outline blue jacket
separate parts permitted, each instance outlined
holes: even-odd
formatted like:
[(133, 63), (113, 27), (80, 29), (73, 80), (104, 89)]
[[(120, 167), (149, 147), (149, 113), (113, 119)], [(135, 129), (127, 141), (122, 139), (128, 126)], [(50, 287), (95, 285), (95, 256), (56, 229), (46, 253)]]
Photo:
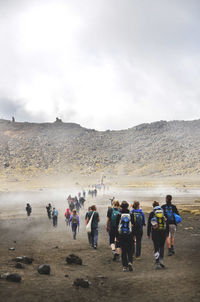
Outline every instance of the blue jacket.
[(145, 223), (145, 216), (142, 210), (143, 209), (136, 209), (138, 210), (134, 209), (130, 212), (132, 213), (136, 212), (134, 213), (141, 213), (142, 214), (143, 222), (143, 226), (147, 225)]

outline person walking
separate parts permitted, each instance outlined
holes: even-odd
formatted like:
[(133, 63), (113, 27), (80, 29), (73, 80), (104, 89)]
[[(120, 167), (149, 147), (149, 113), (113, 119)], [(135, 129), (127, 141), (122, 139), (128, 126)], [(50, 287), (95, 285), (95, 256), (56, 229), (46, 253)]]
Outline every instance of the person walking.
[(145, 217), (143, 212), (141, 208), (140, 210), (140, 203), (137, 201), (135, 201), (133, 205), (133, 210), (130, 212), (132, 213), (134, 218), (133, 231), (134, 240), (136, 243), (136, 250), (135, 247), (135, 243), (134, 245), (133, 254), (135, 254), (136, 258), (136, 260), (139, 260), (141, 255), (141, 244), (143, 233), (143, 226), (145, 226)]
[(119, 213), (120, 209), (120, 205), (118, 201), (114, 201), (113, 203), (113, 207), (108, 209), (107, 216), (107, 220), (106, 229), (109, 235), (109, 241), (113, 255), (113, 261), (119, 261), (120, 257), (120, 247), (119, 242), (117, 239), (118, 230), (117, 227), (117, 217)]
[(65, 213), (65, 217), (66, 225), (69, 226), (70, 225), (70, 221), (71, 213), (69, 209), (70, 208), (67, 208)]
[(51, 217), (52, 207), (50, 203), (46, 206), (46, 207), (48, 218), (51, 219)]
[(154, 200), (153, 205), (153, 210), (150, 214), (148, 220), (147, 235), (148, 239), (150, 239), (150, 235), (152, 235), (152, 239), (154, 246), (155, 265), (155, 269), (165, 268), (164, 261), (164, 247), (166, 239), (169, 233), (169, 225), (167, 219), (165, 218), (163, 209), (160, 207), (158, 202)]
[(176, 206), (172, 204), (172, 197), (171, 195), (167, 195), (166, 198), (166, 204), (161, 206), (164, 212), (165, 217), (168, 219), (169, 227), (169, 234), (166, 239), (167, 244), (168, 248), (168, 256), (171, 256), (176, 253), (175, 252), (174, 250), (175, 234), (177, 225), (176, 222), (174, 215), (174, 213), (178, 215), (179, 215), (179, 213)]
[(29, 218), (30, 214), (31, 216), (32, 208), (29, 203), (27, 203), (26, 208), (27, 215)]
[[(98, 243), (98, 224), (100, 220), (99, 215), (99, 213), (98, 213), (95, 205), (93, 205), (89, 208), (91, 208), (91, 211), (89, 211), (86, 219), (86, 225), (87, 225), (91, 217), (92, 217), (91, 228), (91, 247), (95, 249), (97, 249)], [(92, 216), (93, 215), (93, 218)]]
[(121, 249), (122, 255), (122, 261), (123, 271), (126, 272), (127, 270), (132, 271), (133, 271), (133, 243), (134, 245), (133, 238), (133, 214), (131, 213), (130, 212), (128, 208), (129, 206), (128, 202), (124, 201), (122, 201), (120, 208), (121, 206), (120, 212), (117, 217), (118, 234), (118, 238)]
[[(93, 211), (91, 209), (91, 207), (88, 207), (88, 211), (86, 213), (85, 218), (85, 222), (86, 226), (89, 220), (89, 215), (91, 217), (89, 214), (88, 216), (89, 212)], [(87, 232), (88, 236), (89, 247), (90, 246), (92, 245), (91, 240), (91, 232)]]
[(55, 208), (54, 206), (52, 213), (53, 221), (53, 226), (56, 227), (57, 227), (58, 219), (58, 212)]
[(77, 216), (77, 211), (74, 209), (70, 218), (71, 227), (72, 229), (73, 239), (76, 240), (77, 228), (79, 228), (80, 222), (78, 214)]

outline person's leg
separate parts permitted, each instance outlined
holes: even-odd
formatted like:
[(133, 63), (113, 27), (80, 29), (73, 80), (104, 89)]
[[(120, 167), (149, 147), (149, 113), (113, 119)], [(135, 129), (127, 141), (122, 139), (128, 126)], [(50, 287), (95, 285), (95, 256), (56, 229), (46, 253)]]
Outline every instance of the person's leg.
[(142, 233), (140, 230), (136, 235), (136, 258), (139, 258), (141, 254), (141, 247)]
[(165, 268), (164, 263), (164, 249), (166, 238), (166, 232), (164, 231), (165, 232), (160, 232), (159, 247), (159, 254), (160, 252), (159, 262), (162, 268)]
[[(169, 236), (167, 236), (167, 240), (166, 238), (168, 249), (168, 256), (172, 256), (173, 255), (172, 248), (172, 238), (174, 237), (175, 229), (174, 227), (176, 226), (171, 224), (169, 226)], [(174, 252), (174, 247), (173, 250)], [(174, 241), (173, 242), (174, 244)]]
[(98, 244), (98, 228), (95, 228), (94, 231), (94, 248), (96, 248)]
[(174, 247), (175, 235), (176, 229), (176, 225), (171, 225), (171, 253), (174, 254), (175, 254)]
[(128, 261), (128, 265), (129, 271), (132, 271), (133, 269), (132, 262), (133, 264), (133, 249), (134, 243), (133, 238), (131, 235), (127, 241), (127, 251)]
[(120, 241), (119, 241), (120, 243), (122, 255), (122, 265), (124, 269), (128, 267), (127, 254), (127, 248), (125, 240), (123, 237), (120, 237)]
[(156, 264), (159, 264), (159, 259), (160, 255), (159, 250), (159, 231), (155, 231), (153, 235), (152, 233), (152, 238), (154, 246), (154, 255)]
[(94, 247), (94, 228), (91, 228), (91, 247)]

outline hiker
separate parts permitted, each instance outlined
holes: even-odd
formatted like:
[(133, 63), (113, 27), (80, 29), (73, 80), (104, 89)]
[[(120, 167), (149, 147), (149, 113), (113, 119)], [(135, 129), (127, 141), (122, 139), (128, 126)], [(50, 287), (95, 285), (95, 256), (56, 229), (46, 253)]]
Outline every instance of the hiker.
[(65, 213), (65, 217), (66, 225), (69, 226), (70, 225), (70, 221), (71, 213), (69, 209), (70, 208), (67, 208)]
[(27, 216), (30, 216), (32, 211), (32, 209), (29, 203), (27, 203), (26, 208)]
[(99, 215), (99, 213), (98, 213), (95, 205), (92, 205), (91, 207), (91, 211), (89, 212), (88, 213), (86, 220), (86, 225), (87, 225), (92, 215), (93, 215), (92, 219), (91, 228), (91, 247), (95, 249), (97, 249), (98, 241), (98, 224), (100, 220)]
[(80, 197), (79, 202), (82, 208), (83, 207), (84, 209), (85, 198), (84, 197)]
[(97, 197), (97, 189), (95, 187), (94, 192), (95, 197)]
[(77, 215), (77, 211), (74, 209), (70, 218), (70, 221), (73, 235), (73, 239), (76, 240), (77, 227), (79, 227), (79, 216)]
[(113, 203), (115, 199), (115, 197), (114, 197), (110, 199), (109, 199), (111, 203), (111, 206), (113, 206)]
[(137, 201), (135, 201), (133, 205), (133, 209), (131, 212), (133, 215), (134, 219), (133, 232), (134, 240), (136, 243), (136, 252), (135, 249), (135, 245), (134, 243), (133, 256), (135, 252), (136, 261), (140, 259), (141, 251), (141, 242), (143, 234), (143, 226), (145, 226), (145, 217), (143, 212), (141, 208), (140, 210), (140, 203)]
[(76, 199), (75, 203), (75, 207), (78, 214), (80, 209), (81, 208), (81, 204), (79, 203), (78, 199)]
[(46, 206), (46, 207), (48, 218), (51, 219), (51, 217), (52, 207), (50, 203)]
[(176, 228), (177, 225), (175, 220), (174, 213), (178, 215), (179, 215), (179, 213), (175, 205), (172, 204), (172, 197), (171, 195), (167, 195), (166, 198), (166, 204), (161, 206), (164, 212), (165, 217), (168, 219), (169, 227), (169, 234), (166, 239), (167, 244), (168, 248), (168, 256), (173, 256), (171, 255), (175, 254), (174, 248), (174, 244)]
[(154, 200), (153, 205), (153, 210), (150, 214), (148, 219), (147, 236), (149, 240), (150, 238), (150, 234), (152, 235), (152, 239), (154, 246), (155, 265), (155, 269), (158, 269), (165, 268), (164, 261), (164, 248), (166, 237), (169, 233), (169, 225), (167, 219), (165, 218), (163, 209), (160, 207), (158, 202)]
[(109, 241), (113, 255), (113, 261), (119, 261), (120, 257), (120, 249), (119, 242), (117, 239), (118, 230), (117, 227), (117, 217), (119, 213), (120, 209), (120, 205), (118, 201), (114, 201), (113, 206), (113, 208), (109, 208), (107, 214), (107, 222), (106, 229), (109, 234)]
[(83, 191), (83, 196), (84, 200), (86, 196), (86, 193), (84, 189)]
[(133, 243), (134, 245), (133, 238), (133, 228), (132, 230), (133, 224), (133, 214), (131, 213), (130, 212), (128, 208), (129, 206), (128, 202), (124, 201), (122, 201), (120, 208), (121, 206), (120, 212), (117, 217), (117, 221), (116, 221), (118, 228), (118, 238), (122, 253), (121, 258), (122, 256), (122, 261), (123, 271), (126, 272), (127, 270), (132, 271), (133, 271)]
[(71, 212), (72, 212), (75, 207), (75, 205), (73, 201), (72, 200), (69, 204), (69, 208)]
[(53, 221), (53, 226), (56, 227), (57, 227), (58, 219), (58, 212), (55, 208), (54, 206), (52, 213)]
[[(88, 217), (89, 219), (88, 214), (88, 213), (92, 211), (90, 206), (89, 208), (88, 206), (88, 212), (86, 212), (85, 218), (85, 222), (86, 226), (87, 224), (89, 220), (90, 219), (87, 220)], [(88, 234), (88, 238), (89, 246), (91, 246), (92, 245), (91, 240), (91, 233), (90, 232), (86, 233)]]

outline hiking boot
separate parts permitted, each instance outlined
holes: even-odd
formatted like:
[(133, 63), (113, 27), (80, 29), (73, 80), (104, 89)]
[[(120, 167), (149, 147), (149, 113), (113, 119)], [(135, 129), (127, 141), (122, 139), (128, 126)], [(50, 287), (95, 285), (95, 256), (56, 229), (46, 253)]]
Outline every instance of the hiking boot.
[(93, 245), (95, 246), (92, 248), (97, 249), (97, 245)]
[(131, 264), (129, 261), (128, 266), (129, 271), (133, 271), (133, 267), (132, 262)]
[(175, 247), (171, 246), (171, 253), (174, 254), (175, 254), (174, 248)]
[(123, 267), (123, 272), (127, 272), (127, 267)]
[(173, 254), (171, 248), (169, 248), (168, 251), (168, 256), (172, 256)]
[(156, 262), (155, 265), (155, 270), (160, 270), (162, 268), (159, 262)]
[(117, 257), (118, 255), (119, 254), (115, 253), (114, 252), (113, 261), (117, 261)]
[(141, 258), (139, 257), (134, 258), (137, 260), (141, 260)]
[(162, 258), (161, 260), (160, 258), (159, 263), (161, 267), (161, 268), (165, 268), (165, 266)]

